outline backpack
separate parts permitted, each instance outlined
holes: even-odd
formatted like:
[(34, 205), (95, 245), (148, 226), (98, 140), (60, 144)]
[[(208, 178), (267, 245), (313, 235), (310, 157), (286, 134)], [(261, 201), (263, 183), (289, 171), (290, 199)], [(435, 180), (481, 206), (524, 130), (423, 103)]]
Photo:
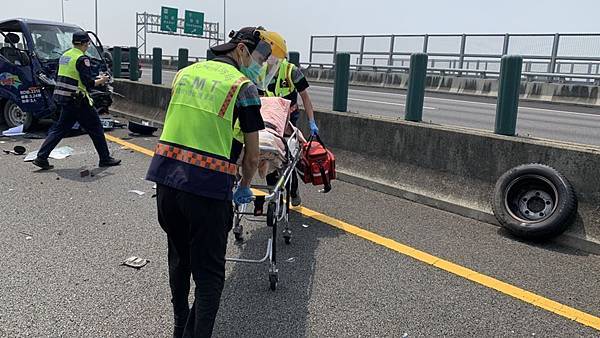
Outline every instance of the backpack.
[(301, 179), (305, 183), (311, 183), (314, 185), (324, 185), (322, 192), (326, 193), (331, 190), (331, 180), (336, 179), (335, 158), (332, 152), (328, 150), (318, 135), (314, 136), (311, 135), (308, 141), (303, 146), (301, 157), (296, 167), (296, 171)]

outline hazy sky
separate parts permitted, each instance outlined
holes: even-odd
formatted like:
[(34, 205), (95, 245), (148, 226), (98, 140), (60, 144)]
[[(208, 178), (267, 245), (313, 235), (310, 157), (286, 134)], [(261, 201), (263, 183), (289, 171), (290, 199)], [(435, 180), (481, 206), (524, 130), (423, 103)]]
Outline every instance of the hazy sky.
[[(596, 32), (600, 31), (598, 17), (600, 10), (600, 0), (504, 0), (500, 1), (476, 0), (385, 1), (301, 0), (294, 1), (274, 0), (227, 0), (227, 30), (250, 25), (262, 25), (279, 32), (286, 38), (290, 50), (300, 50), (304, 61), (309, 47), (310, 35), (323, 34), (464, 33)], [(159, 14), (161, 5), (179, 8), (180, 18), (185, 9), (205, 12), (205, 21), (223, 21), (223, 0), (99, 0), (99, 31), (102, 42), (109, 45), (135, 45), (135, 12), (145, 12)], [(25, 17), (61, 21), (61, 0), (0, 0), (2, 7), (0, 18)], [(148, 50), (155, 46), (162, 46), (165, 54), (175, 54), (178, 47), (190, 48), (190, 55), (204, 55), (207, 46), (205, 40), (148, 35)], [(64, 0), (65, 21), (77, 24), (88, 30), (94, 30), (94, 0)]]

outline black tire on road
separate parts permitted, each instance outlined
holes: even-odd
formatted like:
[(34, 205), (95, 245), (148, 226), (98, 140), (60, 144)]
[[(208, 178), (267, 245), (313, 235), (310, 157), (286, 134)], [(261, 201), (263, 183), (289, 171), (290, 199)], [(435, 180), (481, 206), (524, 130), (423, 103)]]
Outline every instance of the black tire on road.
[(23, 112), (15, 103), (9, 100), (5, 103), (3, 111), (3, 115), (4, 121), (9, 128), (12, 128), (17, 126), (23, 124), (24, 131), (29, 130), (33, 123), (33, 117), (32, 113), (27, 112)]
[(531, 240), (543, 240), (557, 236), (564, 232), (574, 220), (577, 213), (577, 198), (574, 190), (567, 178), (553, 168), (542, 164), (526, 164), (511, 169), (502, 175), (497, 181), (493, 196), (492, 205), (494, 214), (502, 226), (518, 237)]

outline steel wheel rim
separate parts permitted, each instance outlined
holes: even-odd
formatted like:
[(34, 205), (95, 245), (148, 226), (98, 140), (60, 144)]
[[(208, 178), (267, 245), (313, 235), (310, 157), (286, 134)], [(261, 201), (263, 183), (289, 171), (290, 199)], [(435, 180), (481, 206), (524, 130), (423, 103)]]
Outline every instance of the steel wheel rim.
[(8, 122), (17, 126), (25, 123), (25, 114), (16, 104), (12, 103), (8, 111), (7, 118)]
[(554, 213), (559, 203), (559, 197), (557, 188), (551, 181), (544, 177), (539, 175), (524, 175), (511, 181), (504, 194), (504, 200), (505, 208), (511, 216), (521, 222), (529, 225), (541, 222), (551, 217)]

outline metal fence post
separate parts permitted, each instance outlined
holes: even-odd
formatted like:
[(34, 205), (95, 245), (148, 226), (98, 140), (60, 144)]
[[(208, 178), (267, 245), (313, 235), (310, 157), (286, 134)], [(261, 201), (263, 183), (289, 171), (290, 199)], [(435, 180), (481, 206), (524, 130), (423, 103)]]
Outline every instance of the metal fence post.
[(421, 52), (426, 53), (428, 52), (428, 49), (429, 35), (427, 34), (424, 35), (423, 46), (423, 51)]
[(551, 60), (548, 69), (548, 73), (554, 73), (556, 69), (556, 63), (559, 45), (560, 36), (557, 32), (554, 36), (553, 43), (551, 58)]
[(405, 110), (405, 120), (417, 122), (422, 121), (422, 115), (424, 99), (426, 79), (428, 56), (424, 53), (416, 53), (411, 55), (408, 85)]
[(334, 62), (335, 64), (335, 60), (337, 53), (338, 37), (339, 36), (334, 36), (334, 40), (333, 57)]
[(520, 89), (522, 69), (523, 59), (521, 55), (507, 55), (502, 57), (499, 81), (496, 115), (495, 124), (495, 133), (510, 136), (515, 136), (518, 109)]
[(502, 55), (507, 55), (509, 50), (510, 36), (511, 35), (507, 33), (504, 37), (503, 48)]
[(129, 50), (129, 79), (132, 81), (138, 81), (139, 79), (139, 69), (138, 48), (136, 47), (130, 47)]
[(188, 58), (189, 54), (188, 49), (182, 48), (181, 47), (178, 51), (178, 70), (182, 69), (188, 66)]
[(364, 46), (365, 40), (365, 35), (361, 36), (360, 50), (359, 59), (359, 65), (362, 65), (363, 61)]
[(312, 63), (313, 59), (313, 44), (314, 38), (315, 37), (311, 36), (310, 41), (310, 50), (309, 59), (309, 63)]
[(289, 54), (289, 62), (293, 64), (297, 67), (300, 68), (300, 53), (295, 51), (290, 51)]
[(345, 112), (347, 111), (348, 91), (349, 79), (350, 53), (340, 53), (335, 55), (335, 78), (333, 96), (333, 111)]
[(152, 83), (155, 84), (162, 84), (162, 49), (160, 48), (155, 48), (157, 47), (153, 48), (152, 65)]
[(206, 60), (209, 61), (214, 59), (215, 57), (215, 56), (211, 49), (209, 47), (206, 51)]
[(122, 53), (122, 51), (121, 47), (115, 46), (112, 51), (113, 63), (112, 70), (114, 79), (115, 78), (120, 78), (121, 76)]
[(388, 60), (388, 66), (393, 66), (394, 64), (394, 57), (395, 39), (395, 35), (391, 35), (390, 46)]
[[(466, 43), (466, 34), (462, 34), (461, 39), (460, 49), (459, 64), (459, 69), (463, 69), (464, 67), (464, 63)], [(459, 71), (458, 76), (462, 76), (462, 72), (460, 72)]]

